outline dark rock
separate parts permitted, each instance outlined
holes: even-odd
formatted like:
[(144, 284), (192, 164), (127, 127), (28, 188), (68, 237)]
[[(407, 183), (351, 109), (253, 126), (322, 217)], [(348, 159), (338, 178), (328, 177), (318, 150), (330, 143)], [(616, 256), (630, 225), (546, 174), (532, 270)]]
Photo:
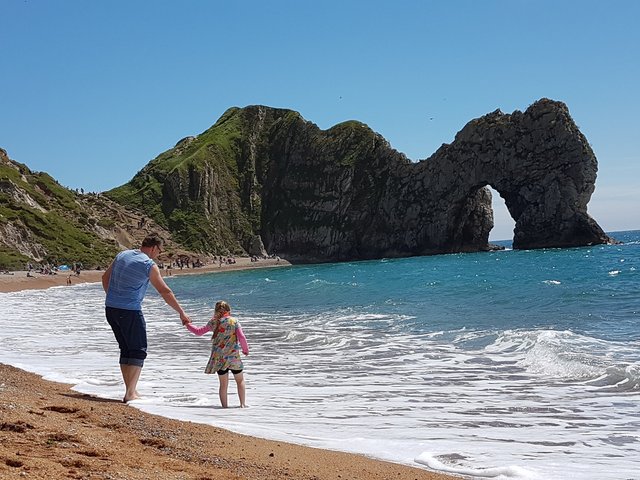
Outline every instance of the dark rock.
[(340, 126), (324, 132), (304, 127), (302, 119), (295, 126), (274, 135), (269, 154), (272, 163), (264, 185), (263, 236), (267, 249), (336, 259), (371, 258), (489, 250), (488, 238), (493, 222), (489, 185), (498, 191), (515, 221), (514, 248), (564, 247), (605, 243), (611, 240), (587, 213), (587, 204), (594, 190), (597, 166), (595, 155), (569, 115), (567, 106), (544, 98), (524, 112), (507, 115), (497, 111), (467, 123), (451, 145), (443, 145), (433, 156), (419, 163), (411, 163), (402, 155), (391, 149), (386, 141), (363, 125), (349, 125), (348, 132), (340, 133)]
[(265, 257), (267, 256), (267, 252), (260, 236), (257, 235), (252, 238), (250, 246), (248, 250), (248, 254), (252, 256)]
[(587, 212), (587, 204), (594, 190), (597, 167), (596, 157), (563, 103), (542, 98), (523, 112), (504, 114), (498, 110), (468, 123), (450, 144), (444, 144), (429, 158), (414, 164), (390, 146), (386, 140), (358, 121), (345, 122), (324, 131), (295, 112), (261, 106), (229, 109), (212, 128), (152, 160), (131, 182), (108, 193), (117, 201), (143, 210), (160, 224), (167, 226), (186, 247), (216, 254), (255, 252), (254, 239), (260, 236), (268, 252), (292, 259), (321, 260), (346, 260), (491, 250), (488, 237), (493, 225), (490, 185), (500, 194), (515, 221), (514, 248), (568, 247), (612, 242)]

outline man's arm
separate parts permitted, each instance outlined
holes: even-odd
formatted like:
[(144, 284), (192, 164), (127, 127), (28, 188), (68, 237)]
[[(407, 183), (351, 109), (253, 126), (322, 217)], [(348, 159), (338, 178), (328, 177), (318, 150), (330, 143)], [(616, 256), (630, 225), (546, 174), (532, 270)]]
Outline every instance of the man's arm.
[(106, 293), (107, 293), (109, 285), (110, 278), (112, 273), (113, 265), (113, 261), (108, 268), (102, 276), (102, 285), (105, 292)]
[(150, 282), (169, 306), (173, 308), (180, 316), (183, 325), (187, 324), (191, 322), (190, 318), (186, 314), (180, 305), (171, 289), (167, 285), (162, 277), (158, 266), (154, 264), (151, 269), (150, 276)]

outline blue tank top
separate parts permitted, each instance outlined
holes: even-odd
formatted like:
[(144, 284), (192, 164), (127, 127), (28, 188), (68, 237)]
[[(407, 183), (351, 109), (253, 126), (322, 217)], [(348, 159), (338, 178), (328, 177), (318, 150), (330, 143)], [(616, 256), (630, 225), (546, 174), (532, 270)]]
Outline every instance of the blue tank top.
[(129, 310), (141, 310), (142, 301), (146, 293), (148, 287), (150, 270), (154, 264), (153, 260), (139, 250), (126, 250), (118, 254), (114, 260), (105, 303), (107, 307), (119, 308)]

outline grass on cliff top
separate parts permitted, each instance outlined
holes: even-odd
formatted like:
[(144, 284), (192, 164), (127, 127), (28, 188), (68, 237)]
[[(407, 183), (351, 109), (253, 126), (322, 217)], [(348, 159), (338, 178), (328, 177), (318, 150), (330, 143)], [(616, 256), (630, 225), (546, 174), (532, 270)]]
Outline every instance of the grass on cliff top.
[[(187, 189), (191, 186), (193, 172), (201, 172), (207, 167), (218, 171), (220, 176), (232, 190), (237, 191), (239, 186), (237, 160), (239, 156), (245, 128), (244, 120), (240, 109), (235, 108), (227, 111), (214, 125), (187, 144), (181, 142), (175, 147), (159, 155), (134, 176), (131, 181), (104, 194), (124, 206), (140, 210), (153, 219), (160, 225), (171, 230), (185, 247), (195, 250), (206, 250), (219, 249), (223, 251), (234, 249), (233, 245), (229, 245), (209, 226), (202, 210), (203, 204), (189, 201)], [(179, 195), (180, 213), (164, 194), (163, 187), (168, 179), (179, 183), (173, 187), (175, 195)]]
[(124, 205), (134, 205), (145, 210), (150, 206), (142, 201), (145, 194), (158, 200), (162, 194), (162, 184), (169, 174), (177, 172), (181, 175), (187, 174), (189, 169), (200, 170), (204, 167), (204, 162), (221, 162), (228, 168), (237, 173), (236, 156), (238, 152), (238, 144), (241, 138), (244, 124), (240, 115), (236, 115), (236, 110), (228, 112), (213, 126), (201, 134), (186, 147), (178, 146), (160, 154), (135, 175), (133, 179), (127, 183), (106, 192), (107, 196)]
[(358, 121), (352, 120), (340, 123), (323, 132), (324, 136), (330, 141), (338, 144), (340, 153), (339, 164), (348, 167), (353, 167), (360, 162), (366, 159), (371, 152), (376, 135), (367, 125)]

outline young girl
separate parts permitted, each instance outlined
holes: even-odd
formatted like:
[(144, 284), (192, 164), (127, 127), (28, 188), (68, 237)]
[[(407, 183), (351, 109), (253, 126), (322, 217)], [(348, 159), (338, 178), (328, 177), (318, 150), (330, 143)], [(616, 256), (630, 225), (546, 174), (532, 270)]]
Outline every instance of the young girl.
[(215, 306), (214, 315), (204, 327), (196, 327), (189, 323), (186, 324), (186, 328), (197, 336), (201, 336), (208, 332), (213, 331), (211, 356), (205, 369), (205, 373), (210, 374), (216, 371), (220, 382), (219, 394), (222, 407), (227, 408), (228, 373), (229, 369), (234, 374), (241, 408), (246, 407), (245, 400), (245, 386), (243, 374), (243, 363), (239, 354), (240, 346), (244, 355), (249, 355), (249, 349), (246, 339), (239, 323), (235, 318), (231, 317), (231, 309), (228, 303), (224, 301), (218, 301)]

